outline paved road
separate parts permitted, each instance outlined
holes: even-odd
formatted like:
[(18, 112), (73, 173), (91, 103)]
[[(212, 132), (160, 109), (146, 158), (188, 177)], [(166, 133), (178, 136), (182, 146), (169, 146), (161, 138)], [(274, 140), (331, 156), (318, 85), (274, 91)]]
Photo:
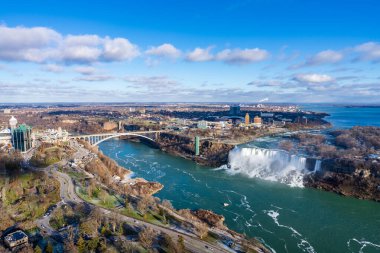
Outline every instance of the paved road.
[[(152, 228), (153, 230), (168, 234), (175, 241), (177, 241), (179, 235), (184, 238), (184, 242), (186, 249), (193, 253), (208, 252), (229, 253), (234, 251), (219, 245), (212, 244), (199, 239), (196, 235), (188, 234), (169, 228), (153, 224), (126, 216), (113, 211), (98, 207), (104, 215), (109, 216), (118, 217), (122, 220), (134, 226), (138, 225)], [(62, 200), (57, 204), (57, 208), (69, 201), (80, 203), (84, 201), (78, 197), (75, 191), (75, 187), (70, 176), (55, 169), (56, 165), (52, 165), (42, 169), (34, 169), (44, 171), (59, 181), (60, 185), (60, 196)], [(41, 230), (50, 235), (57, 232), (51, 227), (49, 223), (51, 215), (48, 215), (37, 220), (37, 225)], [(74, 157), (79, 159), (88, 154), (85, 149), (76, 145), (77, 151)], [(63, 160), (57, 165), (62, 165), (67, 164), (67, 160)]]
[[(117, 213), (110, 210), (99, 207), (97, 207), (104, 215), (109, 216), (117, 216), (122, 220), (130, 224), (135, 225), (142, 225), (167, 234), (172, 237), (174, 241), (177, 241), (178, 236), (183, 236), (185, 245), (188, 250), (195, 253), (204, 252), (212, 252), (229, 253), (235, 251), (225, 249), (218, 245), (214, 245), (204, 241), (200, 240), (198, 237), (189, 235), (172, 229), (160, 226), (143, 221), (139, 220), (123, 215)], [(74, 185), (70, 177), (66, 174), (57, 171), (54, 173), (57, 177), (61, 185), (61, 196), (67, 201), (80, 202), (84, 202), (76, 194)]]

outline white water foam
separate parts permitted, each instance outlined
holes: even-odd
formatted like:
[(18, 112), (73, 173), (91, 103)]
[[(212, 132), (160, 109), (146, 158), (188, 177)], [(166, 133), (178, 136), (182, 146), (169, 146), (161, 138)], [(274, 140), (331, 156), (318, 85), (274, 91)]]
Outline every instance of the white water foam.
[(278, 220), (279, 212), (274, 210), (264, 210), (264, 214), (265, 213), (270, 217), (271, 217), (277, 226), (280, 227), (288, 229), (291, 231), (292, 231), (292, 236), (293, 236), (301, 241), (296, 245), (304, 252), (313, 253), (316, 253), (315, 249), (312, 246), (305, 238), (304, 239), (301, 233), (300, 233), (295, 229), (293, 227), (280, 224)]
[[(253, 148), (241, 148), (237, 147), (229, 153), (229, 165), (221, 167), (231, 174), (241, 174), (246, 175), (252, 178), (255, 177), (271, 181), (281, 182), (293, 187), (303, 187), (303, 179), (305, 174), (311, 173), (306, 167), (306, 158), (301, 156), (293, 155), (281, 150), (264, 149), (255, 147)], [(316, 162), (314, 170), (320, 169), (320, 162)]]
[[(351, 238), (347, 243), (348, 248), (350, 249), (353, 245), (351, 245), (352, 242), (357, 243), (360, 248), (358, 252), (359, 253), (364, 253), (363, 249), (364, 250), (367, 247), (372, 248), (378, 250), (380, 250), (380, 244), (376, 244), (365, 240), (359, 240), (355, 238)], [(352, 251), (350, 252), (354, 252), (356, 251)]]

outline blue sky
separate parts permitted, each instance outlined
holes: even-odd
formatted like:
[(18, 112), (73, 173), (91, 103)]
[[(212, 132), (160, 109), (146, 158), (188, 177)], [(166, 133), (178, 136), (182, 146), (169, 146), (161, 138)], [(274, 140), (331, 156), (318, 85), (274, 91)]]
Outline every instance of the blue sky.
[(21, 1), (13, 0), (0, 3), (0, 102), (169, 102), (173, 101), (196, 102), (296, 102), (373, 103), (380, 103), (380, 14), (380, 2), (375, 0), (315, 1), (287, 0), (197, 1), (63, 1)]

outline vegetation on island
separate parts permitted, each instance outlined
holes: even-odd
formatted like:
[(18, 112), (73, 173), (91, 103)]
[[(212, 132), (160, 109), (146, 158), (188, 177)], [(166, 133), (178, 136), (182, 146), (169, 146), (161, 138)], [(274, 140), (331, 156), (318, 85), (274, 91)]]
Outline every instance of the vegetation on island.
[(380, 128), (376, 127), (370, 127), (358, 126), (350, 129), (343, 129), (331, 131), (326, 135), (307, 133), (302, 132), (292, 135), (292, 140), (287, 140), (283, 141), (278, 145), (282, 148), (290, 152), (303, 152), (317, 159), (321, 160), (321, 170), (314, 174), (306, 175), (305, 182), (307, 186), (335, 192), (344, 195), (354, 196), (358, 198), (380, 201)]

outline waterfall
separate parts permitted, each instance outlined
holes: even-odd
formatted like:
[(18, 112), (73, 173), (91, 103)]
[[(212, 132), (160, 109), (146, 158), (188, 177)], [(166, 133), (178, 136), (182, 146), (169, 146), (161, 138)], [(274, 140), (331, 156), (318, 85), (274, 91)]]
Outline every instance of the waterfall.
[(314, 173), (320, 170), (321, 168), (321, 160), (316, 160), (315, 165), (313, 173), (314, 171)]
[[(303, 187), (303, 179), (304, 175), (311, 172), (306, 167), (306, 157), (294, 155), (284, 151), (259, 148), (241, 148), (237, 147), (229, 153), (229, 165), (225, 167), (227, 172), (231, 174), (235, 174), (239, 173), (253, 178), (254, 177), (260, 178), (266, 180), (284, 183), (293, 187)], [(320, 167), (320, 163), (316, 162), (314, 170), (315, 169)]]

